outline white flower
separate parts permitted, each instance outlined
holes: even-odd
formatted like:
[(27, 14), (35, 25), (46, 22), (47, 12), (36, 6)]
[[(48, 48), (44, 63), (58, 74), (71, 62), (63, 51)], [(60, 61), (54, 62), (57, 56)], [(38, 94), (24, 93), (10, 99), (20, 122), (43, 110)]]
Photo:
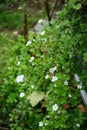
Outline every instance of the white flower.
[(35, 86), (33, 85), (31, 85), (32, 90)]
[(81, 83), (77, 85), (78, 90), (79, 89), (82, 89), (82, 82), (79, 82)]
[(19, 5), (18, 10), (20, 10), (24, 7), (20, 6)]
[(68, 81), (66, 79), (64, 82), (64, 85), (68, 86), (66, 85), (68, 85)]
[(58, 114), (60, 114), (61, 113), (59, 109)]
[(72, 56), (73, 57), (71, 53), (69, 56), (71, 60)]
[(20, 95), (21, 98), (25, 96), (24, 92), (21, 92)]
[(76, 81), (79, 82), (80, 80), (79, 76), (76, 74), (74, 76)]
[(36, 57), (32, 56), (29, 61), (30, 62), (32, 62), (35, 58)]
[(47, 75), (46, 74), (45, 79), (48, 79), (49, 77), (49, 75)]
[(36, 64), (32, 63), (32, 67), (33, 66)]
[(52, 74), (56, 71), (57, 67), (56, 66), (50, 69), (50, 73), (52, 73)]
[(52, 82), (54, 82), (59, 79), (55, 76), (52, 77)]
[(45, 31), (43, 31), (39, 33), (41, 34), (39, 35), (43, 35), (41, 36), (45, 35)]
[(48, 118), (51, 116), (47, 115), (47, 119)]
[(28, 46), (33, 42), (29, 41), (28, 41), (26, 45), (27, 46)]
[(22, 82), (23, 82), (24, 78), (24, 75), (20, 75), (16, 77), (16, 81), (17, 83)]
[(41, 120), (39, 123), (39, 127), (42, 127), (43, 126), (43, 122)]
[(45, 124), (46, 127), (48, 125), (48, 121), (46, 121)]
[(53, 112), (54, 111), (57, 111), (58, 109), (58, 105), (56, 104), (55, 103), (52, 107)]
[(18, 60), (17, 65), (20, 65), (20, 61), (19, 62)]
[(77, 127), (81, 127), (80, 126), (79, 122), (78, 124), (76, 124)]
[(39, 18), (38, 23), (43, 23), (43, 21), (44, 20), (40, 19)]
[(71, 98), (72, 97), (70, 93), (69, 95), (67, 96)]
[(33, 37), (32, 41), (35, 42), (35, 39)]
[(54, 87), (57, 87), (56, 83), (55, 85), (54, 83)]

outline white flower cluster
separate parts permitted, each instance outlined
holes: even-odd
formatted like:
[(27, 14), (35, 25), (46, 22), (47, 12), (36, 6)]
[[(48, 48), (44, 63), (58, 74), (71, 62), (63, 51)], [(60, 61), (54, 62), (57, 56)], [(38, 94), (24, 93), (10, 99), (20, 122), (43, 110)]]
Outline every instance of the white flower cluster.
[(32, 42), (30, 40), (28, 41), (27, 42), (26, 46), (29, 46)]
[(50, 73), (52, 73), (52, 74), (56, 71), (57, 67), (56, 66), (50, 69)]
[(52, 105), (52, 109), (53, 111), (57, 111), (58, 109), (59, 108), (57, 104), (53, 104), (55, 105)]
[(81, 83), (77, 85), (78, 90), (79, 89), (82, 89), (82, 82), (79, 82)]
[(46, 119), (46, 123), (45, 121), (44, 125), (42, 121), (39, 122), (39, 127), (42, 127), (43, 125), (47, 126), (48, 125), (48, 121)]
[(29, 61), (30, 62), (32, 62), (35, 58), (36, 57), (32, 56)]
[(16, 77), (16, 81), (17, 83), (22, 82), (23, 82), (24, 78), (24, 75), (20, 75)]
[(52, 82), (56, 82), (54, 81), (58, 80), (58, 77), (54, 76), (52, 78)]
[(24, 97), (25, 95), (25, 93), (23, 92), (20, 93), (20, 98)]

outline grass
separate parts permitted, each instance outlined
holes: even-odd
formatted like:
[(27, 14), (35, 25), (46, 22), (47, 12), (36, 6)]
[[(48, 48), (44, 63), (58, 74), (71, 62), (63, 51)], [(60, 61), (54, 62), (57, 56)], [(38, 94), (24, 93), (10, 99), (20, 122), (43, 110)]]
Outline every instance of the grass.
[(6, 12), (2, 12), (2, 14), (0, 16), (0, 24), (1, 22), (0, 28), (1, 30), (6, 29), (13, 30), (15, 28), (16, 29), (20, 29), (23, 25), (23, 14), (18, 11), (19, 12), (9, 11), (4, 11)]
[[(12, 33), (11, 32), (7, 33), (5, 32), (1, 32), (0, 35), (0, 79), (1, 81), (4, 77), (5, 70), (6, 62), (10, 54), (10, 48), (12, 43), (11, 39), (12, 37)], [(9, 37), (10, 37), (10, 38), (9, 39)]]

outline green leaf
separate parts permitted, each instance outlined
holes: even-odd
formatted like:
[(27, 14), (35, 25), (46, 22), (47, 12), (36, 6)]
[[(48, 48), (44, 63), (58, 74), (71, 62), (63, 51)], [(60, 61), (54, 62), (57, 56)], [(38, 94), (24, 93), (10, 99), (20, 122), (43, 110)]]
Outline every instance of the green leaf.
[(87, 61), (87, 52), (85, 53), (84, 54), (84, 58), (83, 58), (86, 63)]
[(75, 5), (74, 4), (73, 9), (79, 10), (80, 8), (81, 10), (82, 5), (79, 3)]
[(41, 100), (45, 98), (45, 96), (44, 92), (39, 92), (35, 91), (30, 95), (28, 96), (28, 100), (30, 100), (30, 103), (32, 107), (35, 107)]
[(69, 1), (66, 7), (68, 11), (74, 6), (77, 1), (78, 0), (69, 0)]

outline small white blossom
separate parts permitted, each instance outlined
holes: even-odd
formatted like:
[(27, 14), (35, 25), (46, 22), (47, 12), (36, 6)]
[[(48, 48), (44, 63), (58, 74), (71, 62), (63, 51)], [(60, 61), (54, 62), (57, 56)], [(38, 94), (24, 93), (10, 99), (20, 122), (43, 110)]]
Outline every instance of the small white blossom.
[(74, 76), (76, 81), (79, 82), (80, 80), (79, 76), (76, 74)]
[(69, 56), (71, 60), (72, 56), (73, 57), (71, 53)]
[(70, 93), (69, 95), (67, 96), (71, 98), (72, 97)]
[(47, 119), (48, 118), (51, 116), (47, 115)]
[(61, 113), (59, 109), (58, 114), (60, 114)]
[(26, 45), (27, 46), (28, 46), (33, 42), (29, 41), (28, 41)]
[(54, 82), (59, 79), (55, 76), (52, 77), (52, 82)]
[(35, 58), (36, 57), (32, 56), (29, 61), (30, 62), (32, 62)]
[(50, 73), (52, 73), (52, 74), (56, 71), (57, 67), (56, 66), (50, 69)]
[(31, 85), (32, 90), (35, 86), (33, 85)]
[(32, 41), (35, 42), (36, 41), (33, 37)]
[(79, 122), (78, 124), (76, 124), (77, 127), (81, 127), (80, 126)]
[(82, 89), (82, 82), (79, 82), (81, 83), (77, 85), (78, 90), (79, 89)]
[(18, 10), (20, 10), (24, 7), (20, 6), (19, 5)]
[(39, 35), (43, 35), (41, 36), (45, 35), (45, 31), (43, 31), (39, 33), (41, 34)]
[(56, 83), (55, 85), (54, 83), (54, 87), (57, 87)]
[(55, 103), (52, 107), (53, 112), (54, 111), (57, 111), (58, 109), (58, 105), (56, 104)]
[(16, 77), (16, 81), (17, 83), (22, 82), (23, 82), (24, 78), (24, 75), (20, 75)]
[(21, 98), (25, 96), (24, 92), (21, 92), (20, 95)]
[(38, 23), (43, 23), (43, 20), (41, 19), (39, 19)]
[(66, 85), (68, 85), (68, 81), (66, 79), (64, 82), (64, 85), (68, 86)]
[(48, 125), (48, 121), (46, 121), (45, 124), (46, 127)]
[(47, 75), (46, 74), (45, 79), (48, 79), (49, 77), (49, 75)]
[(18, 60), (17, 65), (20, 65), (20, 61), (19, 62)]
[(39, 123), (39, 127), (42, 127), (43, 126), (43, 122), (41, 120)]

